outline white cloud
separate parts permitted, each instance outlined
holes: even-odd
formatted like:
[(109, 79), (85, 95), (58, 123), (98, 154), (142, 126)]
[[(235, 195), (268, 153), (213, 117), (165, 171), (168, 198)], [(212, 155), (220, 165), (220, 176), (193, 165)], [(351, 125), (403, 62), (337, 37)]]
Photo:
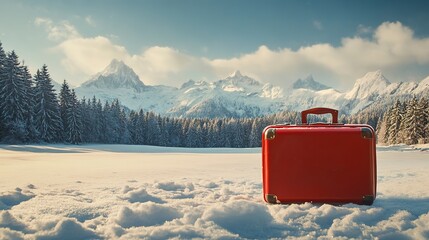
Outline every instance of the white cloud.
[[(86, 79), (71, 79), (75, 85), (81, 83), (107, 66), (113, 58), (120, 59), (132, 67), (144, 83), (151, 85), (161, 84), (175, 86), (179, 86), (189, 79), (200, 80), (216, 80), (226, 76), (235, 70), (240, 70), (245, 74), (264, 82), (269, 82), (284, 87), (288, 87), (297, 79), (312, 74), (318, 80), (326, 84), (342, 89), (351, 87), (355, 80), (369, 71), (380, 69), (389, 77), (393, 76), (397, 80), (410, 80), (410, 67), (420, 66), (420, 72), (413, 75), (423, 78), (429, 74), (427, 66), (429, 62), (429, 38), (416, 38), (412, 30), (398, 22), (385, 22), (372, 31), (371, 28), (361, 25), (357, 27), (358, 36), (342, 38), (340, 46), (333, 46), (327, 43), (323, 43), (302, 47), (296, 50), (286, 48), (273, 50), (262, 44), (256, 51), (231, 58), (207, 59), (186, 54), (177, 49), (166, 46), (156, 46), (150, 47), (137, 54), (130, 54), (125, 47), (114, 43), (110, 38), (101, 36), (93, 37), (82, 37), (73, 26), (65, 22), (55, 25), (50, 19), (37, 18), (35, 24), (45, 26), (51, 39), (64, 39), (55, 49), (62, 55), (62, 64), (69, 73), (77, 76), (86, 75)], [(371, 31), (373, 36), (365, 38), (358, 34), (367, 34)], [(323, 27), (320, 22), (315, 21), (313, 25)]]
[(51, 19), (37, 17), (34, 22), (36, 26), (41, 26), (45, 28), (45, 30), (48, 34), (48, 39), (54, 41), (59, 41), (67, 39), (80, 37), (80, 35), (74, 26), (67, 21), (62, 21), (58, 23), (54, 23)]
[(63, 54), (64, 57), (61, 62), (67, 71), (75, 74), (82, 72), (88, 75), (92, 75), (101, 70), (108, 65), (113, 58), (122, 59), (129, 55), (123, 46), (115, 45), (107, 38), (99, 36), (92, 38), (74, 38), (66, 40), (59, 44), (55, 49)]
[(321, 79), (326, 83), (337, 86), (349, 87), (359, 77), (369, 71), (380, 69), (384, 72), (396, 76), (398, 81), (408, 79), (399, 69), (412, 65), (429, 65), (429, 38), (421, 39), (415, 38), (412, 30), (398, 22), (393, 23), (387, 22), (382, 24), (374, 31), (372, 39), (357, 37), (342, 39), (340, 47), (335, 47), (329, 44), (317, 44), (301, 48), (295, 51), (288, 49), (272, 50), (265, 46), (261, 46), (257, 51), (237, 58), (212, 60), (211, 63), (216, 70), (224, 73), (233, 69), (239, 69), (253, 74), (257, 78), (272, 82), (281, 86), (287, 86), (298, 78), (312, 73), (316, 79)]

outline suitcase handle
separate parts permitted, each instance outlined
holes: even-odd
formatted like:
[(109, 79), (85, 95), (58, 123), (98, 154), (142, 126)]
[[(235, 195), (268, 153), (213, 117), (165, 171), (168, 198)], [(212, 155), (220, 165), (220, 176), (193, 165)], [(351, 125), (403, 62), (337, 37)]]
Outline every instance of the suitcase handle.
[(331, 114), (332, 116), (332, 122), (333, 124), (337, 124), (338, 122), (338, 110), (327, 108), (314, 108), (306, 110), (305, 110), (301, 112), (302, 125), (303, 124), (308, 124), (307, 119), (307, 115), (310, 114), (318, 114), (316, 115), (323, 114)]

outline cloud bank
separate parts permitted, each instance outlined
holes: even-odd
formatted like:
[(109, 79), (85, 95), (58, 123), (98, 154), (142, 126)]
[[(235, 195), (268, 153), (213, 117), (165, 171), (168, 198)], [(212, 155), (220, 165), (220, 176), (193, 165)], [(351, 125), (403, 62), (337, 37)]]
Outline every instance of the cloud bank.
[[(299, 78), (312, 74), (318, 80), (328, 85), (339, 88), (349, 88), (355, 80), (370, 71), (380, 69), (393, 81), (421, 80), (429, 74), (429, 38), (416, 38), (412, 29), (399, 22), (385, 22), (374, 29), (360, 25), (356, 28), (357, 36), (342, 38), (340, 46), (334, 46), (328, 43), (322, 43), (302, 47), (296, 50), (287, 48), (279, 49), (272, 49), (264, 45), (259, 46), (255, 51), (231, 58), (210, 59), (190, 55), (168, 46), (152, 46), (137, 54), (131, 53), (125, 47), (115, 43), (107, 37), (103, 36), (89, 37), (81, 36), (71, 24), (65, 21), (55, 24), (49, 19), (37, 18), (34, 24), (44, 27), (50, 40), (59, 42), (54, 51), (62, 57), (61, 63), (70, 74), (91, 76), (102, 70), (114, 58), (122, 60), (133, 68), (145, 84), (154, 85), (160, 84), (178, 86), (190, 79), (212, 81), (223, 78), (237, 69), (247, 75), (265, 83), (269, 82), (284, 87), (288, 87)], [(71, 79), (76, 85), (88, 79)]]

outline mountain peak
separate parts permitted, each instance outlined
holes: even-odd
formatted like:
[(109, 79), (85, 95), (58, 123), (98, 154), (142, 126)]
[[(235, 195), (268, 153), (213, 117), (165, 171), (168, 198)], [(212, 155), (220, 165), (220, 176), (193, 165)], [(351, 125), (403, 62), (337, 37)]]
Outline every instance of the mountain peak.
[(113, 74), (122, 73), (129, 73), (134, 72), (133, 70), (122, 61), (117, 59), (113, 59), (110, 63), (101, 73), (101, 74), (105, 76)]
[(356, 80), (355, 86), (357, 85), (367, 87), (380, 87), (390, 85), (391, 83), (383, 74), (381, 70), (377, 70), (375, 71), (366, 73), (363, 77)]
[(239, 70), (234, 71), (232, 74), (231, 74), (228, 76), (234, 78), (243, 77), (243, 76)]
[(226, 78), (219, 81), (223, 84), (234, 85), (234, 86), (241, 85), (252, 85), (259, 86), (260, 84), (259, 82), (254, 79), (244, 75), (243, 76), (239, 70), (236, 70)]
[(375, 94), (378, 94), (384, 91), (391, 84), (389, 80), (383, 76), (381, 69), (376, 71), (367, 73), (361, 78), (357, 79), (352, 90), (346, 94), (346, 98), (350, 99), (353, 98), (362, 99), (367, 98)]
[(361, 79), (358, 80), (365, 81), (374, 81), (383, 82), (389, 84), (391, 83), (386, 79), (381, 70), (377, 70), (375, 71), (366, 73)]
[(141, 92), (145, 86), (134, 71), (122, 61), (115, 59), (114, 58), (104, 70), (99, 73), (95, 75), (88, 81), (82, 84), (83, 87), (92, 87), (108, 89), (127, 88), (132, 89), (138, 92)]
[(293, 89), (297, 89), (301, 88), (318, 91), (322, 90), (329, 89), (329, 87), (325, 85), (314, 80), (312, 75), (310, 73), (304, 80), (300, 79), (299, 79), (293, 83)]

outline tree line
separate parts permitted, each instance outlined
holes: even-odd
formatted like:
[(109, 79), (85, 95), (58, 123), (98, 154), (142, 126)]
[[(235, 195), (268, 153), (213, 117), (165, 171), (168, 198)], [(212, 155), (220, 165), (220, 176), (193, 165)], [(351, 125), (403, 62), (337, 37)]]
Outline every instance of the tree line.
[[(287, 123), (294, 124), (301, 123), (300, 113), (292, 111), (286, 111), (266, 116), (254, 118), (179, 118), (164, 116), (150, 112), (129, 110), (123, 107), (118, 100), (103, 103), (95, 97), (91, 99), (78, 99), (74, 90), (69, 87), (65, 79), (57, 96), (47, 66), (43, 65), (32, 77), (25, 63), (20, 63), (18, 56), (14, 51), (5, 54), (0, 41), (0, 142), (7, 143), (63, 143), (78, 144), (82, 143), (137, 144), (184, 147), (233, 147), (237, 148), (261, 146), (261, 135), (264, 127), (269, 125)], [(371, 108), (350, 116), (340, 115), (339, 123), (367, 123), (377, 129), (379, 141), (389, 143), (407, 143), (428, 142), (428, 124), (427, 101), (422, 97), (418, 103), (415, 97), (409, 102), (398, 102), (385, 113), (385, 109)], [(314, 116), (309, 119), (315, 121), (327, 121), (324, 117)]]
[(428, 99), (424, 97), (418, 98), (415, 96), (410, 99), (404, 100), (397, 100), (386, 112), (381, 120), (380, 128), (378, 130), (378, 139), (380, 143), (391, 144), (396, 144), (403, 143), (408, 144), (429, 143), (429, 106)]
[[(142, 144), (164, 146), (195, 147), (255, 147), (261, 145), (261, 133), (264, 127), (277, 119), (276, 115), (269, 117), (235, 119), (231, 118), (219, 119), (199, 119), (173, 118), (158, 115), (152, 112), (130, 111), (121, 106), (118, 100), (103, 103), (97, 98), (78, 100), (75, 92), (69, 86), (65, 79), (58, 95), (55, 90), (47, 66), (43, 65), (33, 77), (24, 63), (20, 62), (15, 50), (6, 54), (0, 41), (0, 142), (7, 143), (69, 143), (73, 144), (86, 143), (103, 143)], [(297, 113), (282, 114), (283, 121), (297, 118)]]

